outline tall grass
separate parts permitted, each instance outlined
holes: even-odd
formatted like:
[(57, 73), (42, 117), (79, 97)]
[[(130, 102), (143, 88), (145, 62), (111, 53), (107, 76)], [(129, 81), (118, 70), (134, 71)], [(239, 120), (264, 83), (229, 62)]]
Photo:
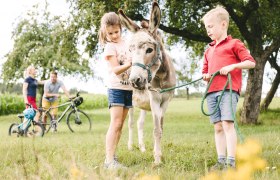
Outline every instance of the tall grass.
[(19, 113), (23, 111), (25, 107), (24, 104), (23, 97), (19, 95), (6, 93), (4, 94), (0, 94), (0, 115), (14, 114)]
[[(0, 94), (0, 116), (2, 115), (15, 114), (22, 113), (22, 112), (25, 108), (23, 97), (24, 96), (20, 95), (6, 93), (4, 94)], [(83, 96), (84, 101), (80, 106), (81, 109), (85, 110), (90, 109), (94, 109), (107, 107), (108, 102), (107, 97), (106, 95), (94, 94), (81, 94), (82, 98)], [(62, 95), (62, 98), (59, 99), (59, 103), (63, 103), (67, 101), (69, 101), (68, 100), (66, 96)], [(60, 108), (60, 111), (63, 111), (66, 107), (67, 106)], [(38, 100), (39, 102), (39, 98), (37, 98), (37, 105), (39, 105)]]
[[(146, 144), (147, 152), (141, 153), (137, 147), (137, 135), (135, 130), (134, 138), (135, 145), (133, 151), (128, 151), (127, 146), (128, 130), (126, 124), (123, 130), (123, 134), (119, 144), (117, 154), (119, 161), (128, 166), (128, 170), (112, 171), (104, 170), (103, 166), (104, 158), (105, 135), (110, 121), (109, 113), (107, 108), (86, 110), (93, 121), (93, 128), (91, 132), (81, 133), (71, 133), (67, 127), (65, 121), (59, 124), (57, 133), (51, 133), (47, 134), (42, 138), (12, 138), (7, 135), (9, 125), (16, 120), (15, 115), (3, 116), (0, 117), (0, 136), (2, 140), (0, 142), (0, 157), (1, 161), (0, 166), (0, 179), (131, 179), (159, 177), (162, 179), (198, 179), (208, 173), (208, 167), (212, 165), (216, 162), (216, 154), (213, 133), (213, 128), (208, 119), (200, 111), (200, 99), (192, 99), (188, 101), (184, 99), (173, 99), (170, 104), (165, 117), (163, 135), (161, 144), (163, 156), (163, 164), (158, 167), (153, 167), (153, 124), (150, 112), (148, 113), (145, 123), (145, 131), (144, 138)], [(260, 115), (262, 123), (256, 126), (250, 125), (240, 125), (239, 127), (245, 138), (253, 138), (258, 140), (261, 144), (263, 148), (263, 158), (267, 160), (267, 165), (270, 169), (256, 174), (254, 179), (280, 179), (280, 134), (279, 130), (280, 122), (280, 116), (277, 115), (280, 104), (273, 102), (273, 109), (266, 113)], [(140, 112), (136, 110), (136, 116)], [(277, 167), (272, 171), (271, 167)], [(242, 99), (239, 104), (241, 107)]]

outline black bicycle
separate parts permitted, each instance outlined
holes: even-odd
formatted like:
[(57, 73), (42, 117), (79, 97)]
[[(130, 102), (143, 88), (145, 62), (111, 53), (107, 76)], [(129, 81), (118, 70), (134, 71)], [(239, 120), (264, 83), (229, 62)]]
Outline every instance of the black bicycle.
[[(52, 128), (54, 132), (55, 131), (57, 130), (57, 127), (60, 122), (67, 113), (66, 122), (71, 132), (82, 132), (89, 131), (91, 130), (92, 122), (89, 116), (84, 112), (77, 107), (83, 103), (83, 99), (79, 94), (79, 92), (77, 92), (76, 96), (71, 98), (69, 98), (69, 101), (60, 105), (53, 107), (48, 108), (48, 109), (41, 108), (37, 109), (40, 111), (41, 115), (39, 119), (39, 120), (43, 125), (45, 129), (45, 132), (48, 133)], [(66, 108), (60, 116), (56, 120), (51, 114), (51, 110), (57, 108), (61, 107), (63, 106), (67, 106)], [(48, 122), (44, 122), (44, 116), (46, 116)], [(67, 114), (68, 110), (70, 112)]]
[[(18, 117), (20, 119), (20, 123), (12, 123), (9, 128), (9, 132), (8, 132), (10, 136), (15, 136), (20, 137), (18, 136), (33, 137), (39, 136), (43, 137), (44, 135), (44, 129), (43, 125), (39, 122), (35, 121), (34, 119), (36, 112), (33, 108), (31, 104), (25, 104), (31, 109), (27, 109), (23, 112), (26, 113), (28, 113), (28, 111), (31, 111), (31, 113), (34, 113), (31, 118), (26, 118), (24, 114), (19, 114)], [(26, 116), (29, 117), (31, 116)]]

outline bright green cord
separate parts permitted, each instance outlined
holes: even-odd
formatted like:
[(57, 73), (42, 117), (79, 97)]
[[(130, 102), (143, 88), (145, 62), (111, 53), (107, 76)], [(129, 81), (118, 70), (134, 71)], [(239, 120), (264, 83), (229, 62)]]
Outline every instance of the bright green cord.
[[(232, 82), (230, 73), (228, 73), (226, 83), (218, 100), (218, 102), (215, 107), (214, 111), (210, 113), (206, 113), (203, 108), (205, 99), (206, 99), (208, 90), (210, 87), (215, 76), (219, 75), (220, 73), (221, 72), (217, 71), (211, 77), (204, 94), (201, 103), (201, 110), (204, 115), (208, 116), (212, 115), (217, 112), (219, 106), (221, 101), (221, 99), (225, 92), (228, 85), (229, 83), (230, 89), (230, 99), (231, 111), (232, 117), (234, 121), (234, 126), (238, 136), (242, 144), (244, 142), (244, 138), (239, 129), (238, 124), (236, 120), (235, 114), (233, 110), (232, 103)], [(169, 88), (163, 89), (159, 92), (161, 93), (173, 90), (177, 88), (178, 88), (192, 84), (198, 81), (203, 79), (202, 77), (198, 79), (191, 82), (187, 83), (177, 86)]]

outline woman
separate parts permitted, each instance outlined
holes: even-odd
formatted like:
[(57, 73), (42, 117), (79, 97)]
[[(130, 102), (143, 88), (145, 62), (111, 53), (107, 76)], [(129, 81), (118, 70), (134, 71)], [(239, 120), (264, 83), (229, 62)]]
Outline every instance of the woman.
[(36, 91), (39, 83), (40, 84), (44, 84), (44, 81), (39, 81), (36, 79), (35, 78), (37, 72), (34, 66), (30, 66), (26, 69), (25, 73), (25, 77), (26, 77), (23, 84), (23, 88), (22, 92), (23, 92), (24, 101), (25, 105), (27, 103), (31, 104), (33, 108), (37, 110), (36, 99)]

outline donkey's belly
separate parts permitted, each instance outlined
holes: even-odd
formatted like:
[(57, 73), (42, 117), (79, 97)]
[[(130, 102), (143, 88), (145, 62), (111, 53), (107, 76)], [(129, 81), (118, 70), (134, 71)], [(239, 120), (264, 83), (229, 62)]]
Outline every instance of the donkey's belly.
[(133, 90), (133, 106), (137, 107), (144, 110), (150, 111), (151, 109), (150, 105), (150, 101), (148, 91), (144, 90)]

